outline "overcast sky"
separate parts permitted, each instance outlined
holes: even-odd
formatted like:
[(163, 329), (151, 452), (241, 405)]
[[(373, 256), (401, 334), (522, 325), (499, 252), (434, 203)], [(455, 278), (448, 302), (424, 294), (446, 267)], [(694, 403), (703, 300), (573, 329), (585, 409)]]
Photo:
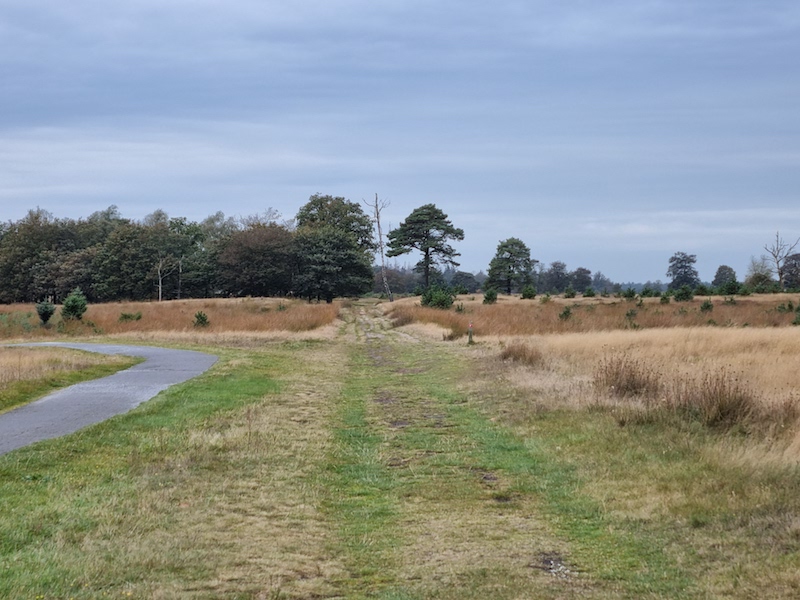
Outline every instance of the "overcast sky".
[(562, 0), (435, 0), (224, 0), (0, 0), (0, 220), (18, 220), (37, 205), (59, 217), (83, 218), (114, 203), (125, 217), (140, 219), (156, 209), (197, 221), (218, 211), (242, 217), (274, 207), (289, 219), (316, 192), (359, 201), (378, 195), (392, 204), (383, 213), (384, 227), (397, 225), (418, 205), (436, 203), (466, 235), (456, 244), (464, 271), (486, 270), (500, 240), (520, 237), (538, 260), (598, 270), (616, 281), (665, 280), (669, 257), (677, 250), (697, 255), (701, 278), (711, 281), (719, 264), (730, 265), (742, 280), (751, 256), (759, 256), (778, 231), (793, 242), (800, 234), (800, 5), (796, 0)]

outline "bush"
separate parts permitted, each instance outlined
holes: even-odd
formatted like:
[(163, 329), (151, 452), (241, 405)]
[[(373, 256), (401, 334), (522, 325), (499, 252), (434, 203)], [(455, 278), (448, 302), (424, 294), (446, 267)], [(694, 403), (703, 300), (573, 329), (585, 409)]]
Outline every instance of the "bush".
[(429, 307), (443, 309), (449, 309), (453, 304), (455, 300), (455, 295), (449, 290), (435, 286), (431, 286), (422, 293), (421, 300), (421, 305)]
[(712, 292), (706, 285), (702, 284), (699, 284), (695, 289), (695, 295), (702, 296), (709, 296), (713, 293)]
[(87, 300), (80, 288), (75, 288), (65, 299), (62, 306), (61, 313), (62, 319), (67, 320), (80, 320), (87, 309)]
[(641, 298), (646, 298), (655, 297), (656, 295), (656, 291), (648, 286), (645, 286), (640, 293)]
[(497, 292), (494, 288), (490, 288), (484, 291), (483, 304), (492, 304), (496, 303), (497, 299)]
[(730, 296), (738, 294), (740, 292), (741, 286), (736, 280), (729, 280), (720, 286), (718, 290), (721, 295), (726, 295)]
[(691, 301), (694, 297), (693, 290), (687, 285), (685, 285), (680, 288), (674, 292), (674, 297), (677, 302), (686, 302)]
[(539, 348), (530, 346), (522, 343), (514, 342), (504, 347), (501, 352), (500, 356), (502, 360), (510, 360), (535, 367), (541, 367), (544, 363), (544, 355)]
[(545, 304), (551, 301), (551, 297), (549, 293), (547, 293), (539, 299), (541, 304)]
[(209, 321), (207, 316), (203, 311), (198, 311), (195, 315), (193, 326), (198, 327), (206, 327), (210, 325), (210, 321)]
[(564, 292), (564, 298), (571, 299), (571, 298), (575, 298), (576, 294), (575, 290), (570, 286), (569, 285)]
[(124, 313), (126, 312), (121, 313), (118, 320), (121, 322), (139, 321), (142, 317), (142, 313), (139, 311), (135, 313)]
[(582, 293), (583, 297), (594, 297), (597, 295), (596, 294), (595, 290), (591, 287), (587, 287), (585, 291)]
[(700, 307), (700, 311), (703, 312), (709, 312), (713, 310), (713, 304), (710, 299), (706, 299), (701, 305)]
[(559, 319), (563, 321), (566, 321), (570, 319), (572, 315), (572, 311), (571, 307), (567, 306), (566, 306), (559, 315)]
[(37, 304), (35, 308), (40, 319), (43, 325), (46, 325), (51, 317), (55, 314), (56, 308), (50, 301), (44, 301)]
[(531, 285), (525, 285), (521, 291), (521, 295), (522, 299), (534, 299), (536, 296), (536, 289)]
[(660, 303), (663, 304), (669, 304), (671, 299), (672, 298), (668, 295), (662, 295), (660, 298)]
[(621, 297), (627, 300), (631, 300), (635, 299), (636, 295), (636, 291), (632, 288), (630, 287), (620, 293)]

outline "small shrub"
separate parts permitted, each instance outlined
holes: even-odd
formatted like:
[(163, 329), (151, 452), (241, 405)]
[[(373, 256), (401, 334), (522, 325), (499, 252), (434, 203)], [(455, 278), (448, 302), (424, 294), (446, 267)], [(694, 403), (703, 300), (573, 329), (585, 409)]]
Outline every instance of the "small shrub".
[(635, 299), (636, 297), (636, 291), (632, 288), (630, 287), (620, 293), (620, 296), (625, 299), (631, 301)]
[(421, 301), (422, 306), (427, 306), (432, 308), (447, 309), (451, 308), (455, 300), (455, 296), (450, 290), (435, 286), (431, 286), (422, 293)]
[(640, 293), (640, 297), (645, 298), (655, 297), (656, 293), (653, 289), (648, 286), (644, 286)]
[(736, 305), (736, 301), (735, 297), (731, 296), (729, 296), (724, 299), (724, 304), (729, 305)]
[(660, 389), (661, 385), (659, 372), (627, 354), (614, 354), (605, 357), (598, 365), (595, 371), (593, 379), (594, 385), (598, 388), (609, 393), (614, 396), (622, 398), (633, 396), (655, 396)]
[(501, 352), (500, 357), (503, 360), (510, 360), (528, 365), (529, 366), (538, 367), (544, 365), (544, 355), (540, 349), (526, 344), (518, 343), (511, 343), (504, 347)]
[(565, 306), (561, 313), (559, 315), (559, 319), (563, 321), (570, 319), (572, 315), (572, 311), (571, 307), (567, 306)]
[(695, 289), (694, 294), (700, 296), (709, 296), (713, 293), (712, 292), (706, 285), (702, 284), (699, 284)]
[(660, 298), (660, 303), (663, 304), (669, 304), (671, 299), (672, 298), (668, 295), (662, 295)]
[(522, 288), (521, 293), (521, 299), (534, 299), (536, 296), (536, 288), (531, 285), (527, 285)]
[(199, 311), (195, 315), (193, 325), (196, 327), (207, 327), (211, 324), (205, 312)]
[(124, 322), (139, 321), (142, 317), (142, 313), (139, 311), (135, 313), (128, 313), (122, 312), (119, 317), (119, 322)]
[(276, 310), (280, 312), (286, 311), (288, 307), (282, 302), (279, 302), (279, 303)]
[(490, 305), (496, 303), (497, 299), (497, 292), (494, 288), (490, 288), (484, 291), (483, 304)]
[(595, 291), (592, 287), (588, 287), (583, 293), (583, 297), (593, 297), (597, 296)]
[(540, 298), (540, 302), (541, 304), (545, 304), (551, 301), (551, 297), (549, 293), (547, 293)]
[(693, 290), (687, 285), (685, 285), (680, 288), (674, 292), (674, 297), (677, 302), (686, 302), (691, 301), (694, 297)]
[(757, 408), (758, 400), (754, 393), (742, 384), (736, 376), (723, 369), (717, 372), (709, 373), (697, 379), (685, 378), (677, 380), (670, 387), (670, 401), (676, 411), (687, 419), (699, 421), (704, 425), (710, 427), (729, 427), (746, 424)]
[(55, 314), (56, 308), (50, 301), (44, 301), (36, 304), (36, 311), (43, 325), (46, 325), (51, 317)]
[(85, 296), (79, 287), (73, 290), (65, 299), (62, 306), (61, 313), (62, 319), (67, 320), (80, 320), (87, 309), (87, 301)]
[(713, 311), (713, 304), (710, 299), (706, 299), (701, 305), (700, 307), (700, 311), (704, 313)]
[(740, 293), (741, 288), (741, 284), (734, 280), (729, 280), (719, 287), (719, 292), (723, 295), (733, 296)]
[(635, 309), (631, 308), (626, 312), (625, 317), (625, 318), (629, 320), (634, 320), (638, 313), (639, 312)]
[(575, 290), (573, 289), (571, 285), (564, 290), (564, 298), (571, 299), (571, 298), (575, 298), (576, 294)]

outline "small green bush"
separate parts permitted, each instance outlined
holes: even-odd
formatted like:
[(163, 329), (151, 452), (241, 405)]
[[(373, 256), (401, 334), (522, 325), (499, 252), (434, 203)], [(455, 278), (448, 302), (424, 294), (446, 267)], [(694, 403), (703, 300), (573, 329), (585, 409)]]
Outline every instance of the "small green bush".
[(570, 286), (569, 285), (564, 292), (564, 298), (569, 298), (567, 299), (575, 298), (576, 294), (575, 290)]
[(733, 296), (740, 293), (741, 285), (735, 280), (729, 280), (720, 286), (718, 291), (723, 295)]
[(49, 301), (44, 301), (37, 304), (35, 308), (40, 319), (42, 324), (46, 325), (51, 317), (56, 313), (56, 307)]
[(205, 313), (199, 310), (195, 315), (193, 326), (198, 327), (207, 327), (210, 325), (210, 321)]
[(87, 309), (87, 299), (79, 287), (73, 290), (65, 299), (62, 306), (61, 313), (62, 319), (67, 320), (80, 320)]
[(453, 304), (455, 300), (455, 296), (450, 290), (435, 286), (432, 286), (423, 292), (421, 299), (421, 305), (429, 307), (443, 309), (449, 309)]
[(634, 300), (636, 296), (636, 292), (634, 289), (629, 287), (627, 289), (620, 293), (621, 297), (627, 300)]
[(551, 297), (549, 293), (547, 293), (540, 298), (540, 303), (545, 304), (551, 301)]
[(675, 289), (674, 297), (677, 302), (686, 302), (691, 301), (694, 297), (693, 291), (687, 284), (676, 290)]
[(563, 321), (569, 320), (570, 319), (572, 315), (572, 311), (571, 307), (567, 306), (566, 306), (559, 315), (559, 319)]
[(699, 284), (695, 289), (694, 294), (700, 296), (709, 296), (713, 293), (712, 292), (706, 285), (702, 284)]
[(711, 312), (713, 309), (713, 304), (710, 299), (706, 299), (701, 305), (700, 307), (700, 311), (705, 313), (706, 312)]
[(663, 304), (669, 304), (671, 299), (672, 298), (668, 295), (662, 295), (660, 298), (660, 303)]
[(484, 291), (483, 304), (492, 304), (496, 303), (497, 299), (497, 292), (494, 288), (490, 288)]
[(536, 290), (534, 286), (530, 285), (527, 285), (522, 288), (521, 293), (521, 299), (534, 299), (536, 296)]
[(122, 312), (119, 317), (118, 321), (121, 322), (139, 321), (142, 317), (142, 314), (139, 310), (135, 313), (128, 313)]
[(593, 297), (597, 296), (595, 291), (592, 287), (588, 287), (583, 293), (583, 297)]

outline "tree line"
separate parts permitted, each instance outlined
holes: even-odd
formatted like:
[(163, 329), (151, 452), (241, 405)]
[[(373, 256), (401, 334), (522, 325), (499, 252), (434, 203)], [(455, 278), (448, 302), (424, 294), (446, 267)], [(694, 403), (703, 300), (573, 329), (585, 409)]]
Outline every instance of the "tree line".
[[(450, 243), (464, 240), (464, 233), (433, 203), (415, 209), (398, 227), (388, 232), (385, 245), (375, 235), (375, 220), (379, 226), (379, 204), (376, 197), (373, 218), (346, 198), (315, 194), (291, 220), (282, 220), (277, 210), (237, 219), (218, 212), (197, 223), (158, 210), (139, 221), (123, 218), (115, 205), (81, 219), (60, 219), (37, 207), (19, 221), (0, 224), (0, 303), (61, 301), (77, 288), (92, 302), (226, 296), (294, 296), (330, 302), (337, 296), (355, 296), (370, 292), (420, 293), (435, 286), (465, 293), (491, 289), (504, 293), (604, 294), (632, 290), (646, 295), (685, 288), (702, 293), (712, 291), (698, 278), (695, 255), (677, 251), (669, 260), (666, 286), (659, 281), (642, 284), (620, 284), (582, 266), (570, 271), (565, 263), (557, 260), (546, 266), (532, 257), (529, 247), (517, 237), (501, 240), (485, 274), (457, 271), (459, 254)], [(800, 288), (800, 254), (793, 252), (798, 243), (788, 244), (777, 233), (774, 243), (763, 246), (768, 254), (753, 260), (743, 282), (727, 265), (720, 265), (711, 287), (720, 293), (759, 292)], [(413, 267), (385, 266), (384, 257), (397, 258), (416, 251), (422, 257)], [(382, 267), (373, 266), (380, 251)]]
[[(0, 225), (0, 303), (61, 301), (77, 289), (91, 302), (230, 296), (293, 296), (329, 302), (335, 297), (360, 295), (371, 291), (376, 279), (375, 252), (384, 247), (375, 240), (373, 221), (359, 205), (344, 198), (316, 194), (289, 220), (282, 220), (278, 212), (271, 209), (262, 214), (236, 219), (218, 212), (197, 223), (158, 210), (139, 221), (123, 218), (115, 205), (79, 220), (57, 218), (43, 209), (30, 210), (21, 220)], [(418, 250), (423, 257), (413, 271), (414, 287), (428, 284), (439, 275), (438, 264), (450, 268), (459, 265), (453, 258), (459, 255), (448, 242), (464, 236), (434, 204), (428, 204), (414, 210), (403, 224), (388, 234), (387, 255), (394, 258)], [(397, 268), (388, 276), (397, 283), (407, 275)]]

